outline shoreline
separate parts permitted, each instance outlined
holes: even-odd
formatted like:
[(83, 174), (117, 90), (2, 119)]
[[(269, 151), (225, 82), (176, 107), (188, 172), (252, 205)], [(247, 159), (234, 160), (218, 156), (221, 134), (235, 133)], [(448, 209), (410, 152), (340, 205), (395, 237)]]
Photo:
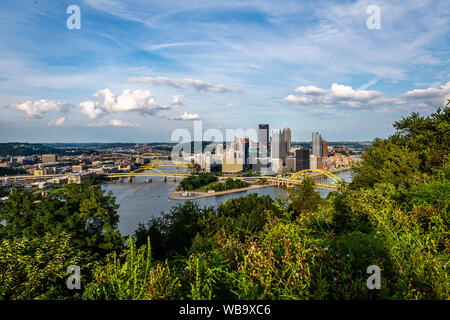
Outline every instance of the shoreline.
[(251, 190), (269, 187), (273, 187), (278, 185), (275, 183), (270, 184), (258, 185), (253, 185), (248, 187), (228, 190), (211, 193), (199, 192), (191, 192), (193, 195), (186, 197), (177, 197), (175, 196), (184, 193), (180, 191), (176, 191), (176, 187), (167, 198), (174, 200), (193, 200), (202, 198), (211, 197), (228, 194), (248, 191)]

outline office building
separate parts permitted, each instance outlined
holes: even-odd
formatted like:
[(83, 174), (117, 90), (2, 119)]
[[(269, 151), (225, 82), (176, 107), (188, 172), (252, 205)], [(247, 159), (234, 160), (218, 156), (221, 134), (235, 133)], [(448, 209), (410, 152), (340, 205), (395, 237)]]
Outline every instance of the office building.
[(260, 150), (260, 156), (264, 156), (263, 157), (267, 156), (267, 153), (269, 149), (269, 125), (267, 124), (259, 124), (258, 127), (258, 143)]
[(296, 162), (295, 171), (299, 171), (309, 169), (310, 167), (310, 158), (309, 149), (304, 148), (300, 148), (295, 150), (295, 158)]
[(310, 169), (323, 169), (322, 158), (318, 156), (312, 155), (310, 155)]
[(278, 174), (284, 173), (283, 172), (283, 160), (279, 158), (271, 158), (270, 161), (270, 167), (272, 172)]
[(284, 173), (292, 173), (296, 172), (296, 160), (295, 156), (287, 156), (285, 160), (285, 165), (283, 169)]
[(290, 128), (285, 128), (283, 129), (284, 141), (284, 149), (283, 151), (286, 156), (291, 150), (291, 132)]
[(45, 154), (43, 155), (42, 156), (42, 163), (52, 163), (57, 162), (57, 158), (56, 154)]
[(327, 142), (328, 141), (324, 140), (322, 142), (322, 158), (328, 158), (328, 147)]
[(234, 146), (235, 156), (237, 158), (242, 162), (244, 166), (244, 170), (248, 169), (249, 167), (249, 138), (236, 138), (234, 142)]
[(215, 148), (215, 154), (220, 155), (222, 155), (224, 151), (223, 144), (224, 143), (218, 143)]
[(322, 139), (321, 134), (320, 136), (318, 132), (313, 132), (312, 135), (312, 155), (322, 158)]
[(283, 132), (280, 130), (274, 130), (272, 131), (271, 140), (271, 158), (274, 159), (283, 159), (284, 157), (284, 144), (285, 146)]
[(269, 174), (273, 173), (271, 169), (271, 165), (270, 158), (266, 157), (262, 158), (255, 158), (254, 160), (254, 164), (252, 164), (252, 170), (258, 172), (259, 172), (264, 175), (265, 174)]
[(73, 165), (72, 168), (72, 172), (75, 173), (80, 173), (86, 170), (87, 168), (87, 166), (83, 165)]
[(224, 157), (222, 163), (222, 172), (225, 173), (238, 173), (244, 171), (244, 165), (241, 159), (235, 158), (230, 158)]

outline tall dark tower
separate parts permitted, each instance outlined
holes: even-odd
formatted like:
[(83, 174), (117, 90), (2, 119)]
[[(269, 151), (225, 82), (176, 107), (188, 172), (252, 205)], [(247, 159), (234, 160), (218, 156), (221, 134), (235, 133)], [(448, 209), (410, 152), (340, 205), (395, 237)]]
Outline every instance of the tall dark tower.
[(259, 146), (260, 154), (264, 152), (264, 156), (266, 156), (269, 149), (270, 148), (269, 143), (269, 125), (267, 124), (259, 124), (258, 127), (258, 142)]

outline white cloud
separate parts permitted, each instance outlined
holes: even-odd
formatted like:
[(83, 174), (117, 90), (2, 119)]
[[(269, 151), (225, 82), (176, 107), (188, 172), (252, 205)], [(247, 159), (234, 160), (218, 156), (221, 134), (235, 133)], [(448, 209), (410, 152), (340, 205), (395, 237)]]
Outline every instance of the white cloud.
[(290, 94), (282, 100), (283, 102), (287, 103), (300, 105), (302, 104), (306, 104), (310, 103), (310, 99), (306, 98), (308, 97), (300, 96), (295, 96), (291, 94)]
[(297, 96), (291, 94), (280, 101), (287, 104), (293, 104), (300, 108), (316, 111), (318, 107), (324, 109), (349, 109), (372, 110), (379, 113), (391, 113), (397, 111), (405, 112), (416, 111), (426, 112), (432, 109), (432, 107), (445, 105), (446, 101), (450, 98), (450, 82), (448, 82), (438, 88), (417, 89), (412, 90), (393, 98), (382, 96), (382, 92), (359, 89), (355, 90), (350, 86), (333, 83), (328, 93), (314, 96), (308, 94), (312, 91), (320, 91), (318, 90), (309, 90), (304, 87), (300, 87), (295, 90), (304, 94)]
[(407, 92), (402, 95), (402, 97), (410, 101), (422, 102), (426, 104), (438, 106), (445, 105), (448, 99), (450, 99), (450, 81), (437, 88), (415, 89)]
[[(80, 107), (83, 114), (87, 115), (89, 118), (94, 119), (103, 114), (108, 113), (133, 112), (137, 112), (143, 115), (156, 115), (159, 111), (173, 108), (175, 106), (169, 106), (157, 101), (153, 96), (149, 90), (137, 90), (133, 91), (129, 89), (124, 90), (120, 95), (117, 95), (109, 89), (105, 88), (106, 89), (100, 90), (93, 95), (95, 101), (85, 101), (79, 104)], [(177, 97), (178, 101), (180, 101), (180, 97)]]
[(61, 117), (55, 120), (50, 121), (48, 124), (50, 126), (61, 126), (65, 124), (66, 122), (66, 117), (64, 116)]
[(208, 42), (175, 42), (171, 43), (164, 43), (153, 45), (149, 45), (145, 48), (150, 51), (155, 51), (168, 48), (181, 47), (190, 46), (209, 45), (212, 43)]
[(329, 91), (315, 86), (309, 85), (311, 86), (300, 86), (295, 89), (295, 91), (302, 94), (311, 95), (318, 95), (325, 94)]
[(127, 122), (122, 120), (114, 119), (112, 120), (107, 121), (109, 122), (102, 122), (90, 124), (86, 125), (89, 127), (104, 127), (108, 126), (117, 127), (136, 127), (140, 125), (136, 123)]
[(118, 127), (135, 127), (139, 125), (135, 123), (132, 123), (116, 119), (112, 119), (114, 120), (110, 120), (109, 123), (111, 126)]
[(153, 86), (162, 85), (170, 86), (177, 89), (182, 89), (191, 88), (199, 92), (204, 93), (218, 93), (239, 92), (242, 90), (237, 87), (227, 86), (219, 84), (220, 85), (215, 85), (206, 81), (202, 80), (184, 79), (172, 79), (164, 77), (142, 77), (136, 77), (130, 78), (130, 81), (144, 83), (146, 83)]
[(335, 97), (339, 98), (362, 101), (363, 100), (367, 100), (372, 99), (376, 97), (381, 96), (381, 92), (377, 91), (357, 90), (352, 89), (352, 87), (350, 86), (341, 85), (336, 83), (333, 83), (331, 87), (331, 92)]
[(359, 90), (355, 90), (350, 86), (333, 83), (330, 90), (325, 89), (314, 86), (301, 86), (296, 88), (295, 91), (301, 93), (301, 95), (293, 95), (291, 94), (281, 100), (284, 103), (296, 105), (303, 108), (314, 108), (321, 107), (331, 109), (335, 107), (346, 108), (353, 108), (351, 109), (360, 108), (366, 106), (373, 102), (374, 98), (381, 96), (381, 92), (375, 91)]
[(103, 110), (98, 107), (94, 101), (84, 101), (79, 104), (82, 113), (87, 116), (91, 119), (95, 119), (96, 118), (103, 113)]
[(172, 95), (171, 105), (178, 107), (179, 106), (183, 106), (185, 101), (185, 99), (184, 95), (174, 95), (173, 97)]
[(172, 117), (169, 119), (174, 120), (196, 120), (201, 119), (201, 118), (199, 114), (190, 114), (186, 112), (183, 113), (185, 114), (183, 114), (178, 117)]
[(26, 113), (29, 118), (42, 118), (45, 113), (51, 112), (55, 112), (66, 111), (70, 105), (65, 102), (61, 101), (55, 101), (42, 99), (37, 101), (31, 102), (33, 101), (27, 101), (23, 103), (19, 104), (14, 104), (10, 106), (14, 109), (22, 111)]
[(376, 79), (374, 79), (363, 85), (359, 88), (357, 89), (361, 90), (366, 89), (371, 86), (377, 83), (378, 81), (378, 79), (374, 78)]

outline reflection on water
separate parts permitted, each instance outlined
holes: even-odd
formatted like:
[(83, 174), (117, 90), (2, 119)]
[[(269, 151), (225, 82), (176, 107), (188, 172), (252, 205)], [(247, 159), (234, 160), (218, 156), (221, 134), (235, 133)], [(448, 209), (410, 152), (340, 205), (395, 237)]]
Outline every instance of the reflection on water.
[[(170, 179), (165, 184), (162, 178), (158, 177), (153, 177), (153, 182), (147, 183), (144, 177), (134, 178), (133, 183), (109, 183), (102, 186), (104, 190), (111, 191), (116, 198), (116, 202), (120, 205), (118, 212), (120, 216), (119, 229), (122, 235), (131, 235), (136, 229), (139, 223), (146, 223), (152, 216), (159, 216), (162, 211), (167, 211), (172, 206), (184, 203), (186, 201), (167, 199), (177, 184)], [(268, 187), (249, 191), (199, 199), (192, 200), (202, 206), (218, 205), (221, 202), (223, 202), (230, 198), (235, 198), (247, 195), (251, 193), (256, 193), (260, 195), (268, 195), (274, 198), (279, 195), (286, 195), (287, 191), (283, 189), (275, 187)], [(346, 181), (351, 181), (351, 177), (349, 172), (343, 172), (336, 175)], [(325, 197), (331, 191), (325, 190), (320, 190), (322, 196)]]

